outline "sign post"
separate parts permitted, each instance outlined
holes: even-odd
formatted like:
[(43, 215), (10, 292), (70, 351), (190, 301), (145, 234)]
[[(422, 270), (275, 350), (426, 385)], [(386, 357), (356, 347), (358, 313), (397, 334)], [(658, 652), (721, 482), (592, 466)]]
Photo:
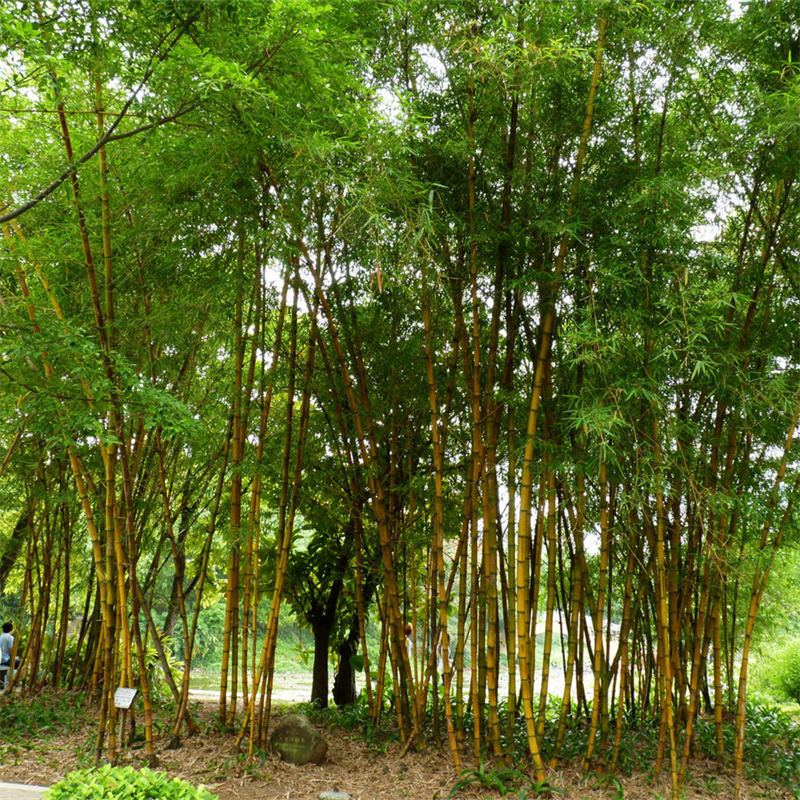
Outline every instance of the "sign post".
[(134, 688), (125, 688), (121, 687), (116, 690), (114, 698), (116, 708), (126, 710), (130, 709), (137, 694), (138, 690)]

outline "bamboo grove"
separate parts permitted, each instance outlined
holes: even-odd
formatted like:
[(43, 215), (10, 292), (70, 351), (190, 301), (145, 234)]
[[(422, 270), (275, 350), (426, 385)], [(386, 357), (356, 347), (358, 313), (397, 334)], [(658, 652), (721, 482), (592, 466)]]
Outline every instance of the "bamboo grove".
[(798, 29), (791, 2), (539, 2), (163, 2), (7, 2), (0, 5), (0, 198), (3, 232), (1, 305), (0, 581), (5, 613), (21, 621), (24, 685), (88, 687), (100, 700), (97, 759), (124, 749), (135, 722), (112, 701), (117, 686), (140, 687), (149, 756), (153, 756), (149, 663), (155, 659), (174, 703), (173, 744), (196, 728), (187, 703), (201, 609), (215, 597), (225, 602), (218, 718), (241, 750), (265, 748), (282, 602), (303, 615), (315, 638), (314, 698), (328, 703), (328, 653), (340, 654), (333, 697), (351, 703), (355, 663), (373, 721), (393, 714), (406, 747), (448, 746), (456, 769), (476, 760), (526, 753), (538, 781), (563, 758), (566, 732), (581, 721), (585, 770), (616, 771), (626, 729), (653, 724), (661, 741), (655, 771), (669, 770), (675, 796), (695, 754), (694, 727), (700, 715), (715, 720), (717, 753), (723, 755), (723, 723), (735, 720), (737, 775), (742, 771), (749, 661), (774, 571), (798, 536), (798, 236)]

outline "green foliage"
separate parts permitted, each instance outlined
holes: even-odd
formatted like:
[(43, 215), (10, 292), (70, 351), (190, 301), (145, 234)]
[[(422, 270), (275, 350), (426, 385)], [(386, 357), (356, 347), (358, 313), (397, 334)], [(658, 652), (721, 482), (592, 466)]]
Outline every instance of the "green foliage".
[(31, 695), (6, 695), (0, 698), (0, 719), (2, 719), (2, 739), (0, 739), (0, 754), (7, 747), (24, 743), (31, 739), (46, 739), (51, 736), (68, 734), (81, 728), (87, 717), (83, 694), (66, 692)]
[(745, 735), (744, 739), (745, 757), (748, 772), (753, 776), (784, 786), (790, 787), (796, 794), (800, 792), (800, 723), (796, 717), (792, 717), (780, 709), (756, 700), (748, 703)]
[(201, 609), (198, 618), (198, 624), (195, 639), (195, 650), (192, 656), (192, 665), (198, 667), (202, 667), (210, 664), (219, 663), (224, 633), (225, 615), (225, 602), (222, 598), (209, 606)]
[(306, 715), (314, 721), (327, 726), (338, 727), (348, 730), (356, 730), (369, 720), (369, 710), (363, 693), (355, 703), (349, 704), (340, 708), (330, 706), (326, 708), (320, 708), (316, 703), (303, 703), (296, 706), (297, 711)]
[(195, 787), (185, 781), (178, 779), (170, 779), (164, 774), (154, 772), (146, 768), (137, 770), (132, 767), (114, 767), (106, 765), (97, 769), (76, 770), (68, 774), (65, 778), (48, 789), (44, 796), (48, 800), (218, 800), (217, 796), (212, 794), (203, 786)]
[(760, 653), (753, 672), (753, 688), (758, 691), (780, 702), (792, 701), (800, 704), (800, 636), (781, 640), (771, 646), (763, 648)]
[[(218, 688), (224, 626), (225, 604), (224, 600), (220, 600), (207, 608), (203, 608), (199, 615), (198, 626), (192, 663), (192, 686), (203, 689)], [(313, 652), (313, 638), (306, 625), (298, 625), (288, 604), (281, 605), (278, 637), (275, 655), (275, 673), (305, 674), (310, 672)], [(257, 628), (257, 642), (260, 647), (265, 631), (265, 623), (262, 617)]]
[(305, 714), (316, 724), (344, 729), (350, 731), (360, 731), (368, 747), (376, 753), (385, 754), (390, 743), (399, 739), (399, 733), (396, 726), (396, 721), (388, 714), (383, 715), (381, 726), (376, 727), (372, 722), (366, 698), (366, 692), (362, 691), (355, 702), (341, 707), (330, 706), (326, 708), (320, 708), (316, 703), (303, 703), (296, 706), (296, 712)]
[(355, 655), (350, 657), (349, 662), (353, 669), (358, 672), (363, 672), (364, 668), (364, 659), (363, 655)]
[[(172, 701), (172, 696), (160, 661), (155, 647), (149, 640), (145, 654), (145, 663), (148, 673), (151, 693), (154, 701)], [(180, 686), (184, 663), (175, 656), (176, 649), (172, 640), (168, 637), (161, 637), (168, 668), (175, 684)], [(138, 676), (139, 667), (138, 658), (134, 663), (133, 671), (135, 676)]]
[(617, 777), (610, 775), (604, 775), (600, 776), (592, 776), (596, 782), (596, 786), (598, 789), (607, 788), (614, 791), (614, 800), (624, 800), (625, 796), (624, 788), (621, 781)]
[(517, 793), (517, 797), (536, 797), (540, 795), (550, 796), (554, 793), (565, 795), (566, 792), (554, 786), (547, 781), (537, 782), (520, 770), (502, 766), (497, 766), (487, 771), (486, 764), (482, 763), (477, 769), (468, 769), (462, 770), (459, 780), (455, 783), (450, 792), (451, 798), (470, 785), (477, 784), (499, 792), (503, 798), (513, 791)]

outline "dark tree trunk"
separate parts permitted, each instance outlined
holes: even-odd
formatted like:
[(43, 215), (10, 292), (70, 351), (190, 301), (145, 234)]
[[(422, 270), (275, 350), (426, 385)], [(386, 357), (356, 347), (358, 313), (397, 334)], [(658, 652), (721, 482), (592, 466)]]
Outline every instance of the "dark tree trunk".
[(89, 621), (83, 662), (81, 666), (82, 675), (80, 688), (84, 690), (89, 686), (93, 670), (94, 662), (96, 653), (96, 649), (99, 645), (102, 624), (101, 613), (101, 601), (99, 587), (94, 593), (95, 597), (93, 609)]
[(328, 621), (323, 614), (317, 623), (311, 625), (314, 637), (314, 654), (311, 702), (322, 708), (326, 708), (328, 704), (328, 653), (332, 626), (332, 621)]
[(30, 520), (30, 509), (26, 508), (21, 514), (13, 530), (9, 541), (0, 559), (0, 596), (4, 593), (5, 586), (8, 576), (16, 563), (26, 541)]
[[(349, 632), (339, 648), (339, 662), (333, 688), (333, 700), (339, 707), (356, 702), (357, 697), (355, 671), (350, 661), (351, 657), (357, 654), (360, 632), (358, 610), (353, 615)], [(374, 580), (368, 580), (364, 585), (362, 595), (365, 616), (366, 615), (376, 587)]]
[(314, 638), (314, 662), (313, 666), (311, 702), (316, 703), (319, 707), (326, 708), (328, 704), (328, 656), (331, 634), (335, 624), (339, 597), (343, 586), (342, 578), (337, 578), (334, 582), (327, 600), (324, 605), (316, 604), (307, 618), (311, 625)]
[(356, 614), (355, 629), (355, 635), (351, 626), (350, 633), (340, 646), (339, 653), (339, 663), (337, 672), (334, 679), (333, 693), (333, 699), (337, 706), (342, 706), (354, 703), (357, 697), (356, 688), (355, 671), (349, 659), (357, 653), (358, 643), (358, 620)]
[(163, 627), (163, 634), (171, 640), (174, 636), (175, 630), (180, 608), (178, 591), (183, 581), (185, 573), (185, 559), (182, 554), (179, 554), (175, 568), (167, 611)]
[[(174, 637), (175, 628), (180, 612), (179, 589), (183, 588), (184, 598), (188, 592), (183, 585), (186, 569), (185, 542), (189, 529), (190, 519), (196, 508), (188, 506), (185, 496), (181, 509), (179, 531), (177, 539), (177, 557), (174, 561), (174, 573), (167, 613), (163, 628), (164, 634), (171, 639)], [(183, 492), (186, 494), (186, 487)], [(177, 650), (173, 646), (173, 651)]]

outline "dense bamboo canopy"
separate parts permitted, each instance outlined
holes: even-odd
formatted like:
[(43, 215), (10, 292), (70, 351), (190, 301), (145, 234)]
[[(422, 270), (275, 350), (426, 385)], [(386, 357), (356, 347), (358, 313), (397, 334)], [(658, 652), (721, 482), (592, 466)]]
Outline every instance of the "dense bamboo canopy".
[[(750, 654), (770, 598), (770, 575), (798, 542), (800, 371), (800, 206), (798, 202), (800, 30), (791, 0), (564, 0), (443, 0), (5, 1), (0, 4), (0, 416), (0, 610), (24, 623), (23, 684), (92, 687), (103, 700), (97, 754), (118, 752), (115, 687), (140, 685), (150, 719), (147, 652), (154, 647), (175, 702), (174, 738), (194, 726), (187, 700), (202, 604), (224, 598), (219, 719), (250, 752), (265, 745), (282, 599), (315, 635), (314, 699), (328, 704), (328, 652), (341, 654), (333, 697), (353, 701), (352, 669), (360, 669), (373, 720), (386, 713), (385, 696), (409, 748), (432, 726), (455, 760), (525, 752), (539, 781), (563, 757), (614, 772), (625, 726), (654, 721), (676, 794), (694, 751), (694, 727), (701, 713), (713, 716), (720, 755), (724, 720), (735, 719), (737, 763), (741, 771)], [(585, 722), (580, 752), (563, 753), (574, 720)], [(184, 662), (183, 681), (169, 667), (176, 655)]]

